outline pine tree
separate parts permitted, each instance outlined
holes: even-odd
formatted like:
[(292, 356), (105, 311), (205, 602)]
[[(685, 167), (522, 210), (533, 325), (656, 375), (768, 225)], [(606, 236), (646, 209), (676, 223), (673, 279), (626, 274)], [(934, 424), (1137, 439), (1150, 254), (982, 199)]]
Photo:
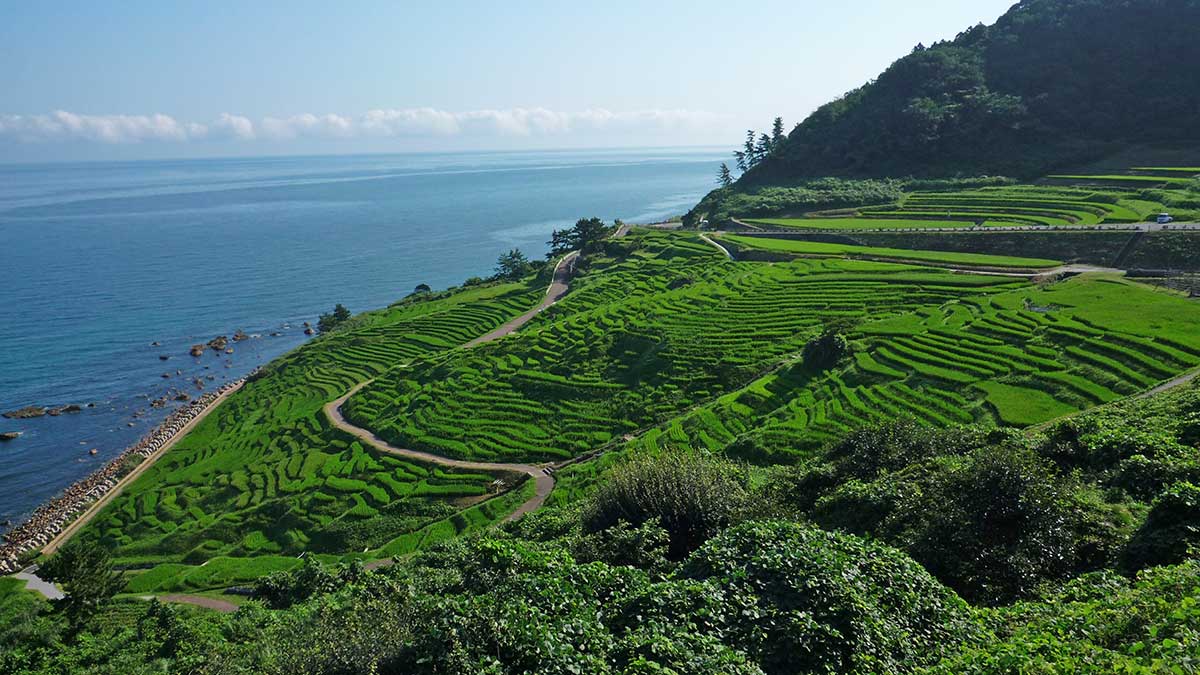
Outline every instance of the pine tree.
[(746, 154), (742, 151), (735, 151), (733, 154), (735, 158), (735, 162), (739, 172), (744, 173), (748, 170)]
[(526, 274), (529, 269), (529, 262), (525, 255), (518, 249), (513, 249), (499, 256), (496, 266), (496, 276), (505, 280), (512, 280), (517, 279)]
[(785, 139), (783, 117), (776, 117), (773, 122), (771, 139), (773, 149), (778, 149), (782, 144)]
[(756, 158), (755, 163), (757, 165), (767, 158), (770, 154), (773, 147), (771, 139), (767, 134), (764, 133), (759, 136), (755, 149)]
[(718, 184), (723, 188), (729, 187), (733, 184), (733, 180), (731, 172), (727, 164), (723, 162), (720, 166), (718, 177)]
[(752, 169), (758, 163), (756, 151), (756, 133), (752, 130), (747, 130), (746, 140), (743, 149), (747, 170)]

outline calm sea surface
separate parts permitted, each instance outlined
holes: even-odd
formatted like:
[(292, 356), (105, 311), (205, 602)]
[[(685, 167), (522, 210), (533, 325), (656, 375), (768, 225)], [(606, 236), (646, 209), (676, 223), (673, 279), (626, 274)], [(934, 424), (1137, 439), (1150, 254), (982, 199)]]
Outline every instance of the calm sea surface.
[[(383, 155), (0, 166), (0, 413), (29, 405), (95, 404), (81, 413), (27, 420), (0, 419), (0, 432), (20, 431), (20, 439), (0, 443), (0, 521), (19, 519), (138, 439), (169, 410), (150, 408), (150, 401), (178, 390), (196, 394), (195, 377), (212, 385), (237, 377), (303, 342), (302, 324), (341, 301), (355, 312), (385, 306), (424, 282), (438, 289), (490, 273), (498, 253), (517, 246), (531, 257), (542, 257), (550, 231), (589, 216), (646, 223), (687, 211), (710, 187), (724, 152), (715, 149), (511, 153)], [(260, 337), (235, 344), (235, 353), (190, 358), (188, 346), (239, 330)]]

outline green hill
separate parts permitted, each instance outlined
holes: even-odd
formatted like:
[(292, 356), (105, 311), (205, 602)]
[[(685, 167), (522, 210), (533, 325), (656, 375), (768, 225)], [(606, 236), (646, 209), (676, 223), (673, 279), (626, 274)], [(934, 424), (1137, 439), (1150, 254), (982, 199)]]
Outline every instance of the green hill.
[(914, 49), (869, 83), (818, 109), (790, 133), (783, 145), (741, 179), (748, 184), (777, 184), (824, 176), (886, 176), (1005, 175), (1031, 177), (1104, 156), (1135, 142), (1176, 144), (1199, 141), (1194, 119), (1200, 106), (1200, 78), (1193, 66), (1200, 57), (1195, 31), (1200, 22), (1200, 3), (1195, 0), (1023, 0), (992, 25), (971, 27), (952, 40)]

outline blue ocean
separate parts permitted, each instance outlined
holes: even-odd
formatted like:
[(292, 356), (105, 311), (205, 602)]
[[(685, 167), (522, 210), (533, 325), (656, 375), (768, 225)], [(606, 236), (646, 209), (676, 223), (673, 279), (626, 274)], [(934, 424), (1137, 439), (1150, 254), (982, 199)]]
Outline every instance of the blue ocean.
[[(339, 156), (0, 166), (0, 413), (28, 406), (81, 406), (81, 412), (27, 419), (0, 419), (0, 432), (21, 432), (16, 440), (0, 441), (0, 521), (13, 523), (138, 439), (171, 410), (177, 393), (193, 394), (239, 376), (304, 342), (303, 325), (340, 302), (356, 312), (387, 305), (423, 283), (438, 289), (491, 273), (497, 255), (516, 246), (531, 257), (542, 257), (551, 231), (588, 216), (650, 223), (684, 212), (711, 188), (723, 151), (715, 149)], [(234, 353), (207, 351), (200, 359), (189, 356), (189, 346), (240, 330), (251, 338), (232, 344)], [(171, 404), (156, 409), (150, 403), (167, 397)]]

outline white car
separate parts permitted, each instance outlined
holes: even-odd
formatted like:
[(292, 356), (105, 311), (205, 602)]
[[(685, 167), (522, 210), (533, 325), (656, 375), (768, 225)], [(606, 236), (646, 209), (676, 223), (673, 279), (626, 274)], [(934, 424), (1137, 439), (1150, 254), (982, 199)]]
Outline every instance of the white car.
[(1174, 221), (1173, 217), (1166, 213), (1162, 213), (1157, 216), (1157, 224), (1168, 224)]

